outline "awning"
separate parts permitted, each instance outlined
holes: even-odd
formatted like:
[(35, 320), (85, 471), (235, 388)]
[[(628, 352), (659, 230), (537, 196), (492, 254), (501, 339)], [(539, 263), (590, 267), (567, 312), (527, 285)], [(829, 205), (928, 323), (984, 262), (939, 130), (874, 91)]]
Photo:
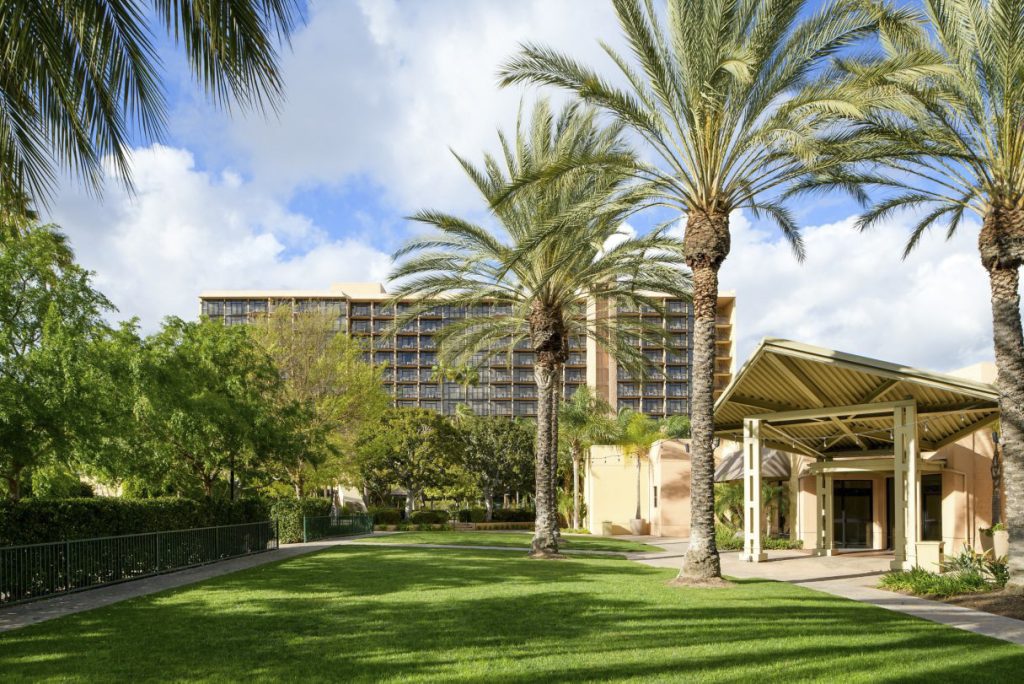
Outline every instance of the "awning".
[[(772, 449), (765, 449), (762, 453), (762, 479), (771, 480), (789, 480), (791, 472), (791, 462), (789, 454)], [(724, 458), (716, 468), (715, 473), (715, 483), (721, 483), (741, 481), (744, 477), (743, 454), (742, 450), (738, 450)]]
[[(935, 451), (995, 422), (999, 418), (997, 389), (992, 385), (781, 339), (764, 339), (715, 404), (715, 435), (737, 441), (742, 440), (743, 419), (775, 414), (762, 435), (766, 446), (818, 458), (842, 456), (865, 456), (891, 454), (893, 446), (891, 404), (908, 400), (915, 401), (920, 451)], [(790, 412), (784, 420), (778, 414)]]

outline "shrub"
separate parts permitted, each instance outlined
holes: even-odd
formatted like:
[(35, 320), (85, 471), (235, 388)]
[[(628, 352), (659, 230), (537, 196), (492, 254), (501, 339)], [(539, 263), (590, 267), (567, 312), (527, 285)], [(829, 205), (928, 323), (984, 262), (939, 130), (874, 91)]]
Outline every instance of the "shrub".
[(767, 550), (796, 550), (803, 549), (803, 539), (792, 540), (787, 537), (766, 537), (762, 539), (762, 549)]
[(743, 547), (743, 541), (739, 534), (734, 530), (726, 526), (720, 524), (716, 526), (716, 546), (719, 551), (741, 550)]
[(402, 521), (402, 516), (401, 511), (393, 508), (375, 508), (369, 510), (369, 514), (373, 517), (373, 521), (375, 525), (399, 525)]
[(946, 597), (960, 594), (973, 593), (989, 590), (992, 586), (981, 573), (974, 571), (963, 571), (938, 574), (916, 567), (911, 570), (891, 572), (882, 577), (880, 586), (887, 589), (906, 592), (920, 596)]
[(486, 518), (486, 511), (482, 508), (474, 508), (470, 509), (462, 509), (458, 511), (458, 518), (459, 522), (475, 522), (484, 522)]
[(492, 512), (492, 521), (497, 522), (532, 522), (536, 519), (534, 511), (525, 509), (499, 509)]
[(442, 524), (446, 524), (449, 520), (450, 515), (447, 511), (439, 510), (420, 510), (412, 513), (410, 517), (409, 522), (413, 524), (422, 524), (427, 525)]
[(1009, 578), (1008, 562), (1006, 557), (992, 558), (986, 553), (980, 553), (965, 544), (962, 549), (960, 554), (947, 560), (944, 564), (943, 571), (958, 573), (972, 573), (984, 577), (1000, 588), (1005, 586)]
[(256, 499), (245, 499), (232, 502), (227, 500), (194, 500), (175, 498), (131, 499), (105, 497), (58, 499), (32, 498), (14, 502), (0, 502), (0, 545), (15, 545), (110, 536), (263, 521), (271, 518), (266, 502)]
[(303, 517), (329, 516), (332, 506), (332, 500), (324, 498), (283, 498), (277, 500), (271, 505), (270, 512), (272, 519), (276, 520), (278, 525), (279, 541), (283, 543), (297, 543), (303, 541)]

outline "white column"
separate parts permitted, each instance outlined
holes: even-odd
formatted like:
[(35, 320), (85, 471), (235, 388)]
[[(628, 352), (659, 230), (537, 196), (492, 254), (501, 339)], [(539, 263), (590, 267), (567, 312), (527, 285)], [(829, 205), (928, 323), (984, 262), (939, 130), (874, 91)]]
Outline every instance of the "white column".
[(762, 444), (760, 433), (761, 420), (745, 419), (744, 424), (744, 546), (743, 559), (749, 562), (761, 562), (767, 558), (761, 547), (761, 517), (763, 508), (761, 478)]
[(832, 476), (819, 473), (816, 477), (816, 540), (814, 555), (821, 556), (832, 556), (834, 552), (834, 517)]
[(919, 446), (916, 419), (916, 405), (899, 406), (894, 412), (893, 436), (894, 442), (894, 538), (893, 542), (894, 554), (893, 569), (911, 569), (917, 565), (916, 544), (920, 537), (920, 499)]

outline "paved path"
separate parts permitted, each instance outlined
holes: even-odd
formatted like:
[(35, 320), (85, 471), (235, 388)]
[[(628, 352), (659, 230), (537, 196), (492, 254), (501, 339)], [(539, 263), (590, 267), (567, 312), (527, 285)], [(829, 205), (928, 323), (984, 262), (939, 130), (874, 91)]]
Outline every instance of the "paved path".
[(0, 633), (17, 628), (67, 615), (105, 606), (125, 600), (191, 584), (238, 571), (306, 554), (356, 538), (330, 539), (302, 544), (284, 544), (277, 550), (222, 561), (188, 569), (59, 596), (27, 603), (0, 608)]
[[(1024, 646), (1024, 621), (996, 615), (942, 602), (909, 596), (876, 588), (880, 577), (889, 569), (890, 556), (878, 553), (852, 553), (829, 557), (814, 557), (803, 551), (770, 551), (767, 563), (750, 563), (740, 560), (738, 551), (721, 553), (723, 575), (740, 578), (760, 578), (788, 582), (810, 589), (874, 605), (879, 607)], [(666, 548), (666, 553), (636, 554), (629, 556), (645, 564), (657, 567), (679, 568), (686, 548), (685, 540), (667, 540), (651, 541)], [(637, 541), (649, 541), (648, 537), (637, 537)]]

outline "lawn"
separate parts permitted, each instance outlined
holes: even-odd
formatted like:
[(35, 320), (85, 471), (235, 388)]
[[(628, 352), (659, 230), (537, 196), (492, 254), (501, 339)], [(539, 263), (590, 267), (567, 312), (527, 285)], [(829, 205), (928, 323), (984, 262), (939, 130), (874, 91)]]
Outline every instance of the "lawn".
[[(471, 531), (415, 531), (383, 535), (362, 540), (368, 543), (397, 544), (437, 544), (467, 546), (490, 546), (529, 549), (533, 532)], [(593, 537), (585, 535), (563, 535), (560, 547), (565, 550), (607, 551), (630, 552), (651, 552), (664, 551), (661, 547), (654, 546), (634, 541), (604, 537)]]
[(621, 559), (574, 558), (560, 561), (536, 561), (503, 552), (346, 546), (226, 576), (196, 586), (134, 600), (0, 635), (0, 677), (3, 681), (290, 680), (341, 681), (390, 681), (699, 680), (705, 681), (802, 680), (958, 680), (1017, 681), (1024, 668), (1024, 648), (786, 584), (756, 581), (718, 590), (669, 587), (673, 571), (654, 569)]

